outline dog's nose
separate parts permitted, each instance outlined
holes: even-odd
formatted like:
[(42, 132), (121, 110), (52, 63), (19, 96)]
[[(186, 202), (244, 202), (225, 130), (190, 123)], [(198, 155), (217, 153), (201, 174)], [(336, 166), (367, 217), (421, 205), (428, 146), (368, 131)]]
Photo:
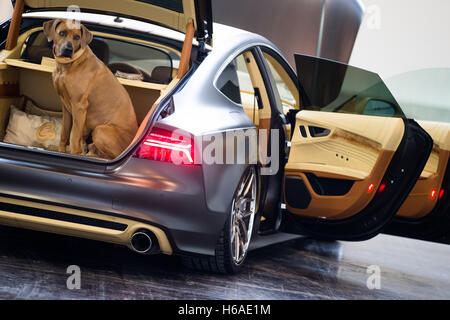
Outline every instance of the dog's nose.
[(73, 49), (73, 44), (70, 42), (68, 42), (66, 46), (67, 49)]
[(72, 57), (73, 53), (73, 48), (72, 44), (67, 43), (67, 44), (63, 46), (61, 53), (61, 56), (68, 57)]

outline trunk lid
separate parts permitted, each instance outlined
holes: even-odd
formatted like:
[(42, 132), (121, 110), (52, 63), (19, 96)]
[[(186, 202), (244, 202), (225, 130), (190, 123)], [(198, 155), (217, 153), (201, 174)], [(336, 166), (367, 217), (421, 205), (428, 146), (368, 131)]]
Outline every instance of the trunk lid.
[(188, 22), (193, 20), (196, 31), (196, 39), (211, 44), (212, 34), (212, 19), (211, 0), (117, 0), (113, 1), (107, 0), (25, 0), (25, 12), (48, 11), (66, 11), (69, 7), (78, 6), (82, 12), (86, 12), (107, 13), (140, 20), (147, 21), (185, 33)]

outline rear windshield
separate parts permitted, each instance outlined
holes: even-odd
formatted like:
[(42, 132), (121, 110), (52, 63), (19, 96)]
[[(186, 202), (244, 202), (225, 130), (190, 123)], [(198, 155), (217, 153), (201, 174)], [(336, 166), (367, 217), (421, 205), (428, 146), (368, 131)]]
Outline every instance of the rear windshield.
[[(147, 82), (161, 83), (166, 84), (170, 82), (175, 72), (179, 62), (179, 56), (175, 53), (171, 51), (146, 45), (138, 44), (126, 41), (102, 37), (94, 36), (93, 40), (89, 46), (95, 55), (108, 66), (113, 73), (118, 77)], [(40, 31), (33, 34), (29, 37), (21, 58), (29, 62), (40, 64), (43, 57), (53, 58), (52, 47), (53, 43), (48, 43), (47, 37)]]
[(303, 88), (304, 94), (306, 94), (308, 102), (303, 108), (309, 110), (358, 114), (389, 117), (405, 117), (396, 100), (378, 74), (334, 61), (302, 55), (295, 55), (296, 64), (299, 81)]

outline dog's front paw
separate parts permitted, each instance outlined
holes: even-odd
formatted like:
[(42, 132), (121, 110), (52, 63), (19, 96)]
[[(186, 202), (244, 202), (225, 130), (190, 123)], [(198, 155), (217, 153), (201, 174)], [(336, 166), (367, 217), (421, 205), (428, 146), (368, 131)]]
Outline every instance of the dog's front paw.
[(75, 150), (73, 149), (69, 152), (73, 155), (81, 155), (83, 154), (82, 150)]
[(65, 153), (67, 152), (67, 147), (66, 145), (60, 144), (58, 148), (58, 152)]

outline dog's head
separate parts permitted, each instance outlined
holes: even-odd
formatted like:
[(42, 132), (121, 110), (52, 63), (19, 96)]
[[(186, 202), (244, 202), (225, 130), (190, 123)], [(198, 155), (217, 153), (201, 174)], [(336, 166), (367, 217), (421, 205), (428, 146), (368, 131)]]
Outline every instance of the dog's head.
[(78, 50), (83, 49), (92, 41), (93, 35), (86, 27), (74, 21), (58, 19), (44, 22), (43, 26), (45, 35), (47, 36), (49, 42), (54, 41), (54, 54), (59, 57), (72, 58), (73, 56)]

